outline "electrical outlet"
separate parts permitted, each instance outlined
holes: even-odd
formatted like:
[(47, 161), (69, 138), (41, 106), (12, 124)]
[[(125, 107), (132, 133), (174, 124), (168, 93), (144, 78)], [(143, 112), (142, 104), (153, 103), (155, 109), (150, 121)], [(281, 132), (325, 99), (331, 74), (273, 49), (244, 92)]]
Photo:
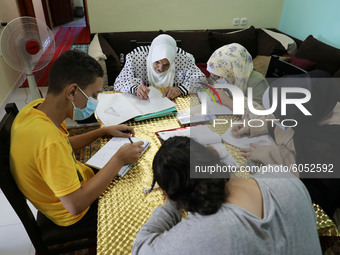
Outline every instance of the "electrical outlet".
[(247, 18), (241, 18), (241, 26), (243, 26), (247, 25)]
[(234, 18), (233, 21), (233, 26), (239, 26), (240, 24), (240, 18)]

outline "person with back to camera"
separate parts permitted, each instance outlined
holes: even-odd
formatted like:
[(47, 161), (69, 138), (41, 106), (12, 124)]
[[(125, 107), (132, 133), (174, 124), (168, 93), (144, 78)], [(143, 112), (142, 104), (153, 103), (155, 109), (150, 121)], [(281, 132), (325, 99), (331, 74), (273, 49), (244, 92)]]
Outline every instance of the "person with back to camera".
[[(321, 250), (316, 225), (316, 216), (308, 192), (300, 180), (290, 173), (257, 173), (248, 179), (231, 177), (226, 179), (208, 178), (209, 179), (190, 178), (190, 168), (201, 166), (221, 165), (219, 158), (212, 150), (186, 137), (174, 137), (165, 141), (155, 156), (153, 163), (154, 179), (162, 189), (167, 201), (161, 206), (155, 209), (148, 221), (142, 226), (133, 244), (132, 254), (136, 255), (169, 254), (214, 254), (266, 254), (270, 255), (321, 254)], [(186, 210), (188, 214), (187, 218), (181, 219), (181, 210)]]
[(28, 200), (44, 215), (59, 226), (86, 225), (97, 227), (97, 199), (107, 187), (123, 165), (136, 161), (139, 157), (143, 149), (142, 142), (124, 145), (118, 151), (98, 173), (94, 174), (93, 170), (80, 162), (76, 160), (74, 152), (84, 147), (102, 136), (114, 136), (129, 137), (122, 131), (127, 131), (134, 135), (134, 129), (125, 125), (109, 126), (101, 128), (79, 135), (69, 137), (65, 122), (66, 118), (80, 120), (88, 117), (95, 111), (97, 103), (97, 95), (102, 90), (103, 80), (103, 70), (96, 60), (81, 51), (66, 51), (53, 63), (49, 75), (49, 88), (45, 99), (38, 99), (25, 106), (18, 114), (14, 121), (11, 131), (10, 162), (12, 174), (19, 188)]
[(115, 90), (136, 95), (143, 100), (148, 99), (149, 87), (153, 86), (157, 88), (166, 88), (163, 96), (172, 99), (192, 93), (197, 92), (198, 81), (206, 81), (206, 77), (195, 64), (194, 56), (177, 47), (175, 39), (170, 36), (165, 34), (161, 34), (152, 41), (151, 46), (144, 46), (138, 47), (126, 55), (126, 62), (124, 67), (115, 81), (114, 86)]
[[(329, 171), (337, 173), (340, 165), (340, 104), (339, 100), (340, 96), (340, 85), (326, 72), (319, 70), (314, 70), (305, 74), (293, 75), (282, 77), (273, 81), (268, 89), (263, 96), (263, 104), (267, 110), (273, 105), (273, 90), (278, 89), (278, 105), (272, 116), (267, 117), (277, 119), (273, 125), (269, 121), (268, 124), (261, 127), (252, 127), (241, 125), (234, 125), (232, 132), (235, 136), (251, 134), (251, 129), (258, 129), (257, 133), (271, 134), (277, 145), (263, 145), (251, 144), (251, 148), (241, 149), (241, 155), (248, 160), (263, 164), (279, 164), (291, 167), (296, 166), (300, 168), (300, 177), (306, 186), (310, 194), (312, 201), (320, 205), (329, 217), (332, 218), (336, 209), (340, 206), (340, 184), (338, 176), (330, 178), (310, 177), (301, 167), (307, 164), (306, 172), (309, 166), (328, 166)], [(287, 104), (286, 109), (286, 114), (283, 115), (281, 111), (282, 107), (280, 91), (284, 88), (292, 88), (305, 88), (311, 93), (311, 99), (302, 105), (312, 114), (310, 116), (304, 114), (293, 104)], [(296, 93), (288, 93), (287, 98), (291, 100), (300, 98), (302, 94)], [(311, 170), (311, 174), (315, 174), (319, 173), (319, 169)], [(285, 127), (279, 122), (284, 120), (285, 125), (295, 127)], [(326, 170), (323, 174), (327, 174)]]

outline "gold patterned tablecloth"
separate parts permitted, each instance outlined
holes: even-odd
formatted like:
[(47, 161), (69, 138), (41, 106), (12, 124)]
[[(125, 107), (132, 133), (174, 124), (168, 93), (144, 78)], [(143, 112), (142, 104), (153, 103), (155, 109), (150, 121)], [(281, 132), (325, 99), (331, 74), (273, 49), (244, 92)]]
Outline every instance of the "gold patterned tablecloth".
[[(141, 227), (151, 215), (154, 209), (159, 206), (164, 202), (162, 191), (158, 189), (153, 191), (149, 194), (145, 194), (143, 190), (150, 187), (153, 178), (152, 169), (152, 163), (154, 156), (161, 144), (154, 132), (181, 127), (180, 124), (175, 116), (169, 116), (138, 122), (131, 121), (126, 124), (134, 127), (135, 131), (136, 137), (148, 140), (150, 144), (149, 148), (123, 178), (116, 177), (110, 185), (99, 199), (98, 210), (97, 255), (127, 254), (131, 254), (132, 245), (136, 235)], [(317, 223), (319, 235), (325, 235), (330, 236), (339, 235), (336, 227), (333, 222), (318, 205), (313, 204), (315, 210), (317, 215)], [(108, 139), (104, 139), (96, 141), (79, 153), (77, 158), (84, 162), (95, 153), (98, 148), (106, 143)], [(194, 96), (188, 97), (178, 98), (175, 101), (178, 110), (189, 107), (198, 103), (198, 98)], [(239, 148), (225, 144), (226, 148), (240, 165), (244, 163), (245, 159), (239, 154)], [(225, 132), (228, 127), (227, 125), (219, 125), (215, 127), (207, 125), (213, 131), (221, 135)], [(241, 177), (247, 177), (240, 174)]]
[[(151, 186), (153, 176), (152, 171), (152, 161), (161, 143), (154, 133), (158, 131), (176, 128), (180, 127), (180, 124), (175, 116), (169, 116), (138, 122), (129, 121), (128, 125), (133, 126), (135, 130), (135, 136), (150, 141), (150, 146), (143, 155), (134, 165), (124, 177), (120, 178), (115, 178), (104, 194), (100, 197), (98, 207), (98, 223), (97, 254), (103, 255), (104, 254), (110, 255), (115, 254), (131, 254), (132, 245), (136, 235), (141, 227), (151, 215), (154, 209), (159, 206), (164, 202), (162, 191), (158, 189), (153, 191), (149, 194), (145, 194), (142, 190)], [(190, 102), (189, 97), (176, 98), (177, 110), (182, 109), (190, 106)]]

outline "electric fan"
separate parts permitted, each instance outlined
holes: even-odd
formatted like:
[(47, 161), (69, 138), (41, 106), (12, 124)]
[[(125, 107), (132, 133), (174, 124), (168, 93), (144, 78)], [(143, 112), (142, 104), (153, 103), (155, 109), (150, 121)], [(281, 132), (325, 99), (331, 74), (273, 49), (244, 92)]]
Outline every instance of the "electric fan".
[(43, 22), (35, 18), (24, 16), (25, 17), (20, 17), (13, 20), (6, 25), (1, 34), (0, 43), (1, 54), (8, 65), (17, 70), (26, 73), (32, 99), (42, 98), (42, 96), (37, 86), (33, 72), (43, 69), (49, 62), (52, 58), (55, 50), (55, 45), (53, 33), (51, 31)]

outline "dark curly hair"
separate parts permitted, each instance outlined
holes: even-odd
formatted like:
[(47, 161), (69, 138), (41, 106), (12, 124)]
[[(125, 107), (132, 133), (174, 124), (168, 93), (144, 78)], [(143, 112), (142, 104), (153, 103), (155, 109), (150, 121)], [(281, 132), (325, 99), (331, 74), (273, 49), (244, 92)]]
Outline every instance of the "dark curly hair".
[(75, 83), (83, 90), (90, 84), (94, 83), (98, 77), (103, 77), (103, 70), (99, 63), (92, 57), (85, 53), (81, 51), (77, 50), (68, 50), (63, 53), (53, 64), (50, 70), (49, 75), (49, 87), (48, 92), (53, 94), (57, 94), (61, 93), (66, 86), (70, 84)]
[(209, 215), (217, 212), (226, 200), (227, 194), (225, 190), (225, 184), (228, 179), (222, 179), (210, 178), (208, 179), (190, 178), (190, 169), (195, 167), (195, 165), (206, 166), (213, 164), (222, 164), (217, 154), (204, 146), (187, 137), (174, 137), (165, 141), (157, 153), (153, 161), (153, 167), (154, 179), (166, 194), (171, 201), (175, 202), (178, 209), (183, 209), (189, 212), (196, 212), (202, 215)]

